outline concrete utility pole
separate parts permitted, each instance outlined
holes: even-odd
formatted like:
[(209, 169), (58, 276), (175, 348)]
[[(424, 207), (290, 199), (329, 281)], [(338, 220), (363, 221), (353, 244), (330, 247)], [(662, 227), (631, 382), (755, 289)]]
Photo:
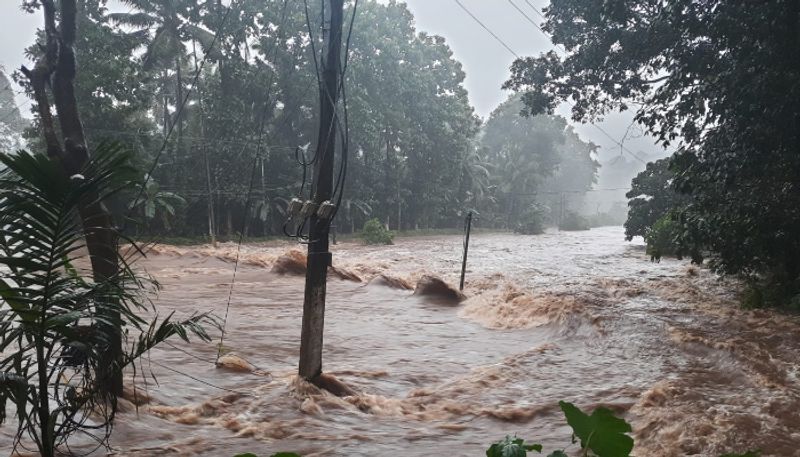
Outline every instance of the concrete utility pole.
[[(322, 54), (320, 95), (321, 101), (320, 124), (318, 137), (312, 194), (313, 201), (319, 205), (331, 199), (333, 190), (333, 174), (336, 139), (336, 112), (341, 64), (342, 31), (344, 11), (344, 0), (324, 0), (323, 50)], [(309, 241), (300, 351), (299, 375), (309, 381), (318, 383), (322, 370), (322, 355), (327, 273), (332, 258), (329, 247), (330, 218), (321, 218), (315, 213), (310, 219)]]

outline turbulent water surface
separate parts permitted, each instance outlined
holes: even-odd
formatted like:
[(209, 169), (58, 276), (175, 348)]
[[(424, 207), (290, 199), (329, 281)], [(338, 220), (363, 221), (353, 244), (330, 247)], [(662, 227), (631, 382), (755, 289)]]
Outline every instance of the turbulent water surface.
[[(800, 455), (800, 385), (797, 378), (800, 325), (796, 319), (765, 311), (744, 312), (735, 306), (736, 286), (678, 260), (650, 263), (639, 245), (624, 242), (621, 228), (603, 228), (590, 231), (529, 236), (485, 234), (473, 235), (464, 302), (456, 306), (414, 296), (409, 288), (426, 274), (457, 285), (462, 239), (454, 236), (400, 239), (391, 247), (335, 246), (334, 263), (339, 273), (330, 280), (325, 335), (324, 368), (360, 394), (338, 399), (296, 379), (303, 287), (302, 275), (273, 273), (276, 261), (294, 246), (244, 246), (228, 315), (221, 367), (215, 367), (216, 345), (177, 343), (152, 352), (137, 374), (139, 412), (130, 406), (120, 417), (111, 442), (117, 456), (182, 455), (231, 456), (246, 451), (265, 456), (281, 450), (310, 455), (481, 455), (489, 443), (510, 433), (542, 442), (548, 450), (570, 443), (570, 433), (556, 404), (563, 399), (589, 409), (603, 405), (626, 417), (634, 425), (637, 456), (715, 456), (734, 450), (762, 449), (765, 455)], [(158, 247), (141, 266), (164, 286), (156, 302), (161, 313), (188, 314), (197, 309), (225, 316), (236, 250), (231, 244), (216, 249)]]

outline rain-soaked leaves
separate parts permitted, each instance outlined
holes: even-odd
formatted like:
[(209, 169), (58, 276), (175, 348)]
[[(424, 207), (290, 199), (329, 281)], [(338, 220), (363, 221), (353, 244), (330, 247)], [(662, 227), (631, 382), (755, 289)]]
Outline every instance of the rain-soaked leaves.
[(605, 408), (597, 408), (591, 415), (587, 415), (573, 404), (561, 401), (559, 404), (566, 417), (568, 423), (573, 430), (574, 435), (579, 439), (582, 449), (589, 449), (599, 457), (628, 457), (633, 447), (634, 441), (628, 434), (632, 431), (631, 426), (623, 419), (615, 417), (611, 411)]
[(539, 444), (526, 444), (522, 438), (507, 436), (503, 440), (492, 444), (486, 452), (486, 457), (526, 457), (528, 451), (532, 451), (541, 452), (543, 447)]

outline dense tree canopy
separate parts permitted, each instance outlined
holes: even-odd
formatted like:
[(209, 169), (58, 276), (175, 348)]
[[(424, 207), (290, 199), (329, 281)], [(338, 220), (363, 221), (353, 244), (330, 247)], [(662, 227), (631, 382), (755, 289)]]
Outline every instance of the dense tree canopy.
[[(113, 138), (134, 150), (143, 175), (164, 146), (146, 189), (147, 202), (120, 203), (119, 211), (136, 211), (147, 216), (138, 233), (196, 236), (214, 232), (229, 236), (245, 228), (249, 235), (281, 235), (288, 203), (311, 178), (299, 162), (315, 147), (318, 98), (315, 56), (319, 59), (321, 23), (318, 14), (308, 13), (304, 3), (292, 0), (237, 0), (229, 8), (216, 2), (125, 0), (126, 12), (110, 13), (104, 0), (79, 0), (79, 36), (75, 46), (80, 67), (93, 69), (78, 72), (75, 85), (90, 145)], [(339, 230), (355, 231), (373, 217), (394, 229), (457, 227), (467, 209), (479, 210), (494, 227), (515, 228), (520, 214), (535, 206), (542, 223), (549, 207), (582, 205), (578, 192), (591, 188), (599, 165), (593, 158), (594, 145), (582, 141), (561, 116), (522, 117), (523, 102), (516, 96), (500, 106), (483, 125), (469, 104), (462, 67), (443, 38), (416, 31), (412, 14), (402, 2), (361, 0), (349, 40), (345, 80), (349, 153)], [(29, 137), (35, 147), (39, 135), (31, 128)], [(353, 2), (348, 5), (346, 31), (353, 11)], [(28, 52), (34, 57), (41, 49), (33, 45)]]
[(573, 118), (580, 120), (592, 119), (614, 109), (636, 109), (636, 119), (665, 146), (677, 144), (678, 150), (672, 161), (676, 189), (690, 197), (682, 218), (686, 233), (695, 233), (713, 253), (713, 264), (723, 272), (749, 274), (778, 281), (797, 292), (800, 269), (800, 165), (800, 61), (797, 57), (800, 41), (800, 3), (792, 0), (773, 1), (754, 8), (751, 2), (714, 0), (708, 2), (632, 0), (595, 1), (555, 0), (547, 10), (545, 28), (566, 51), (564, 58), (554, 52), (516, 61), (507, 87), (522, 91), (529, 115), (550, 111), (562, 100), (574, 101)]

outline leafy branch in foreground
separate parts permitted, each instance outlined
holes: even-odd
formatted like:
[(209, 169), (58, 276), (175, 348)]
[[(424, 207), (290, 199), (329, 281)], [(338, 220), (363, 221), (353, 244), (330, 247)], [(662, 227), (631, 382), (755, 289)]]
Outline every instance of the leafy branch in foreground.
[[(580, 441), (581, 455), (586, 456), (593, 455), (599, 457), (628, 457), (633, 448), (634, 440), (627, 434), (632, 431), (631, 426), (623, 419), (615, 417), (611, 411), (605, 408), (597, 408), (591, 415), (587, 415), (573, 404), (562, 401), (558, 403), (564, 413), (568, 424), (573, 430), (573, 443)], [(507, 437), (503, 440), (492, 444), (486, 453), (487, 457), (527, 457), (527, 451), (541, 452), (543, 448), (541, 444), (526, 444), (523, 439)], [(557, 450), (547, 455), (549, 457), (566, 457), (564, 450)]]
[[(103, 229), (82, 224), (78, 210), (106, 201), (129, 185), (132, 174), (129, 154), (112, 145), (101, 145), (79, 175), (67, 176), (55, 161), (45, 156), (21, 151), (15, 155), (0, 155), (0, 162), (6, 167), (0, 174), (0, 355), (0, 425), (13, 416), (17, 421), (14, 449), (33, 447), (44, 457), (51, 457), (76, 434), (88, 435), (102, 446), (106, 445), (117, 407), (116, 395), (105, 387), (109, 379), (156, 345), (175, 335), (187, 341), (190, 334), (208, 341), (203, 325), (211, 319), (203, 313), (178, 322), (171, 316), (149, 322), (136, 313), (151, 310), (146, 299), (147, 286), (156, 284), (134, 274), (128, 257), (116, 253), (120, 267), (117, 274), (102, 281), (94, 281), (81, 265), (89, 265), (86, 253), (86, 233)], [(124, 352), (116, 363), (110, 363), (106, 355), (120, 327), (126, 340)], [(131, 252), (139, 252), (133, 244)]]
[(527, 451), (532, 451), (541, 452), (543, 448), (541, 444), (526, 444), (523, 439), (515, 437), (506, 436), (504, 440), (492, 444), (486, 452), (486, 457), (523, 457), (527, 456)]
[[(633, 438), (628, 435), (632, 430), (631, 426), (624, 419), (616, 417), (611, 410), (602, 407), (595, 409), (590, 416), (571, 403), (560, 401), (559, 405), (565, 416), (568, 424), (573, 430), (572, 442), (580, 444), (580, 455), (584, 457), (630, 457), (634, 444)], [(526, 443), (522, 438), (506, 436), (503, 440), (493, 443), (486, 452), (486, 457), (527, 457), (527, 451), (542, 452), (543, 448), (541, 444)], [(760, 451), (750, 451), (744, 454), (726, 454), (720, 457), (760, 457)], [(547, 457), (568, 457), (564, 449), (551, 452)]]

